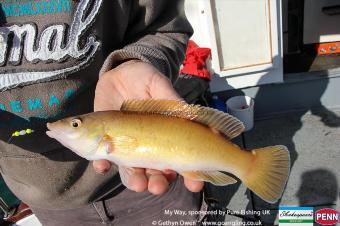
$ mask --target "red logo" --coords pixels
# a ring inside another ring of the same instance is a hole
[[[320,224],[323,225],[333,225],[340,221],[339,217],[339,213],[335,210],[330,208],[323,208],[325,209],[321,209],[315,212],[315,221]]]

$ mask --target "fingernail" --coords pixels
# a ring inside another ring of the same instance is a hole
[[[97,167],[94,167],[96,172],[100,174],[104,174],[108,172],[109,170],[109,168],[100,166],[95,166]]]

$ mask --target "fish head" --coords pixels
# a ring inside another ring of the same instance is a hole
[[[48,131],[45,133],[50,137],[55,139],[63,145],[77,154],[87,159],[92,160],[91,158],[92,154],[96,151],[99,145],[101,140],[105,134],[103,122],[102,122],[93,115],[86,115],[82,116],[79,116],[62,119],[58,121],[47,124]]]

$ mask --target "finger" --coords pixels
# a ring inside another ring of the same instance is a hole
[[[200,181],[194,181],[184,177],[184,183],[188,190],[192,192],[198,192],[202,190],[204,185],[204,182]]]
[[[151,169],[147,168],[146,170],[145,168],[145,172],[147,176],[148,177],[152,175],[162,175],[163,173],[163,172],[159,170]]]
[[[134,191],[139,192],[145,192],[148,186],[148,182],[147,178],[145,174],[145,169],[139,168],[134,168],[134,170],[128,179],[128,183],[127,188]]]
[[[165,176],[168,181],[168,182],[172,183],[171,182],[175,181],[177,177],[177,173],[175,171],[169,170],[165,170],[163,171],[162,171],[164,176]]]
[[[148,178],[149,182],[148,183],[148,190],[153,194],[158,195],[162,194],[167,191],[169,183],[169,182],[165,176],[162,171],[151,169],[146,169],[146,174]]]
[[[168,190],[169,183],[165,176],[162,174],[155,174],[149,176],[148,188],[149,192],[155,195],[160,195],[164,193]]]
[[[161,175],[165,176],[165,177],[169,183],[175,180],[177,176],[177,173],[175,171],[171,170],[167,170],[161,171],[153,169],[146,169],[146,173],[147,177],[150,177],[152,175]]]
[[[94,169],[97,173],[101,173],[102,174],[108,171],[111,167],[111,163],[109,161],[105,160],[95,160],[94,162],[93,160],[93,165]]]

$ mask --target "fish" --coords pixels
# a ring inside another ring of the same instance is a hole
[[[244,130],[244,124],[236,118],[224,112],[204,106],[189,104],[182,101],[170,100],[126,100],[119,111],[108,111],[94,112],[78,116],[65,118],[55,122],[46,123],[48,130],[46,134],[80,156],[88,160],[106,159],[117,165],[122,183],[126,186],[128,185],[128,178],[134,167],[161,170],[173,170],[184,177],[197,181],[208,182],[218,186],[224,186],[238,182],[237,178],[259,197],[269,203],[276,203],[281,197],[290,172],[290,157],[288,149],[284,145],[279,145],[249,150],[244,150],[235,144],[231,140],[241,134]]]

